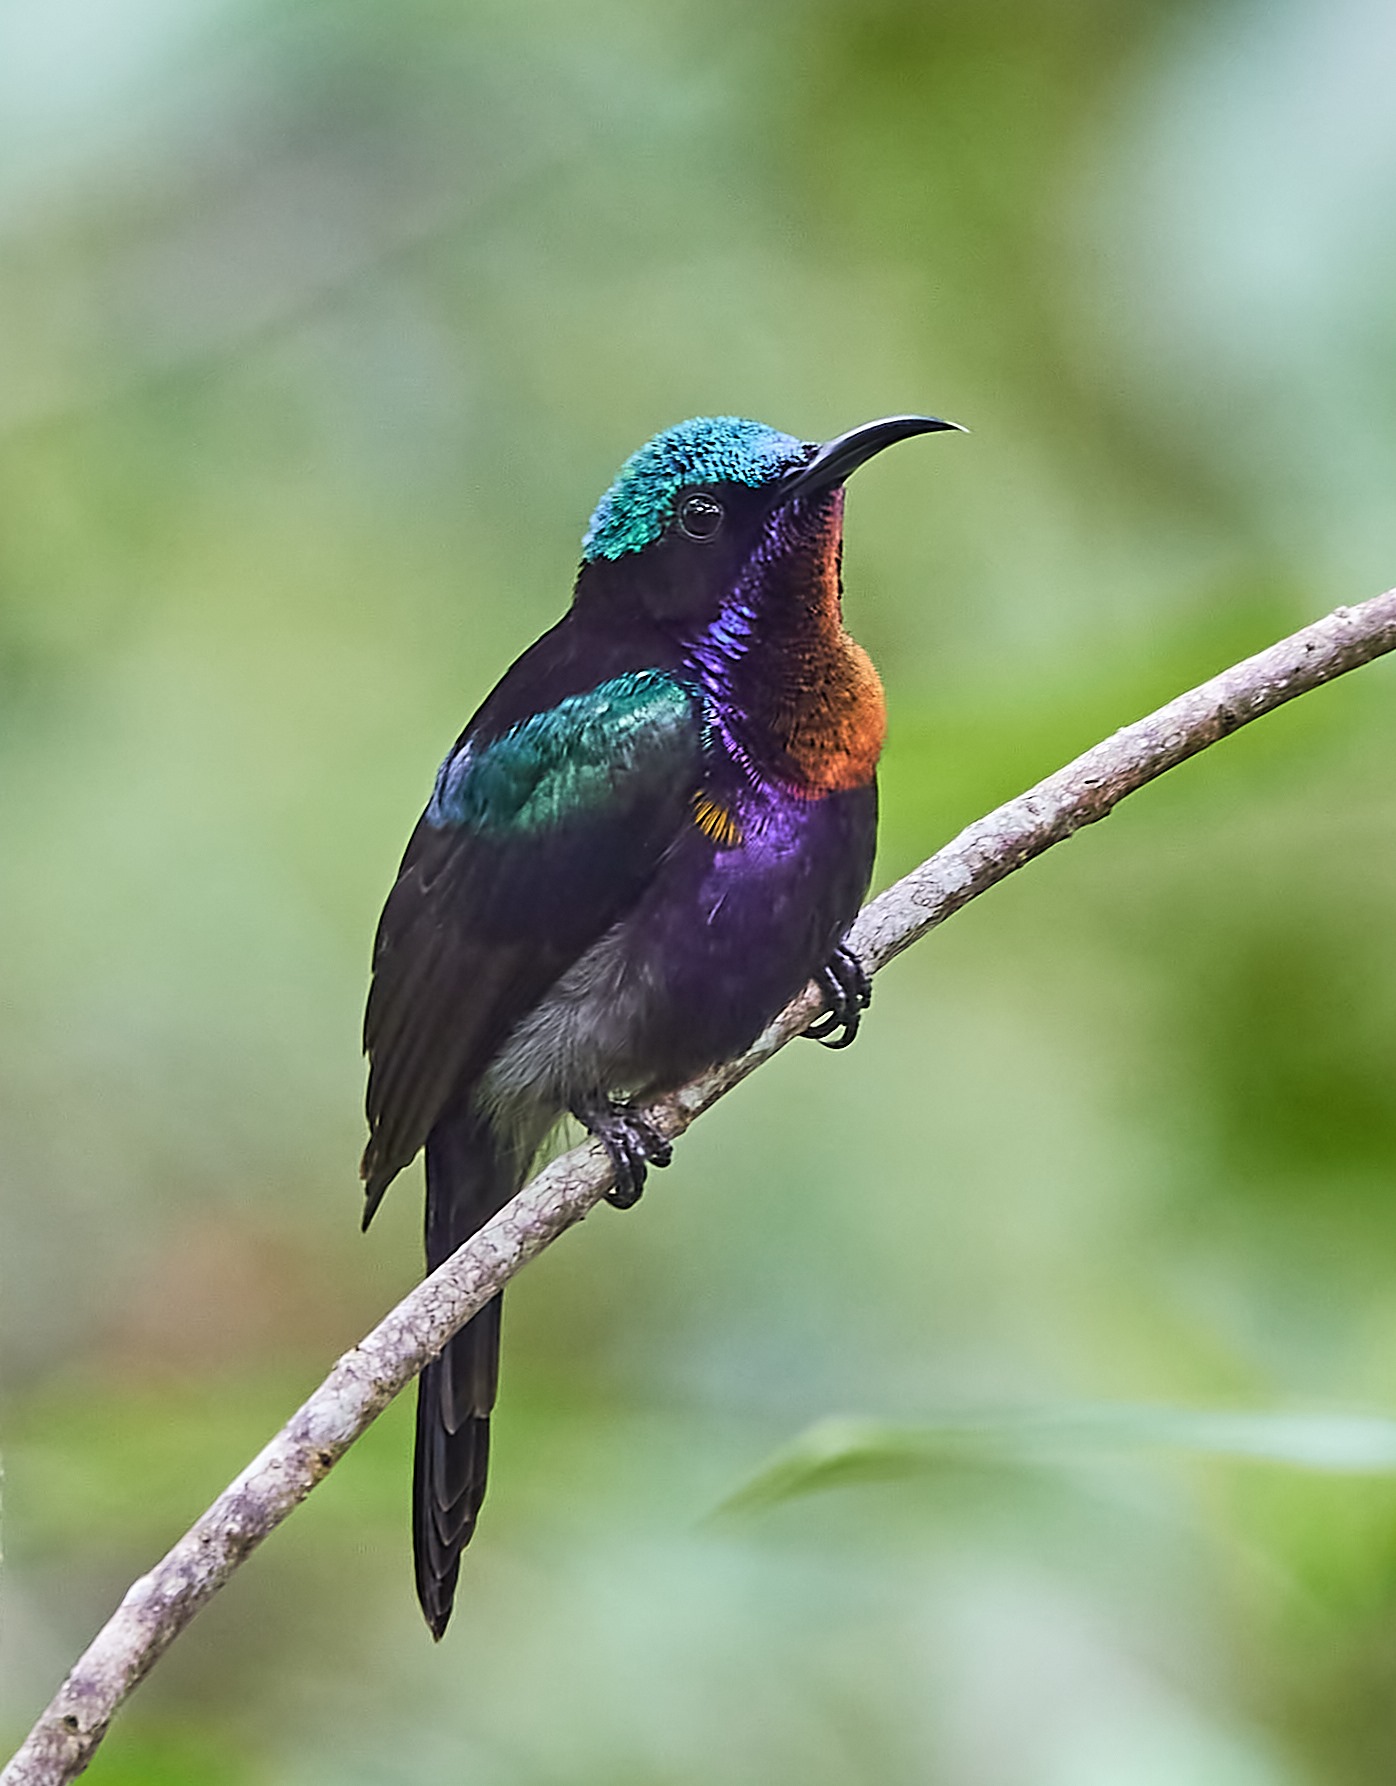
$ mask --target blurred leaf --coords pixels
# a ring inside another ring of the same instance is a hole
[[[840,1416],[813,1424],[721,1505],[719,1513],[750,1512],[831,1487],[928,1475],[967,1465],[1014,1467],[1075,1460],[1088,1453],[1151,1450],[1179,1452],[1206,1459],[1255,1461],[1329,1473],[1396,1474],[1396,1419],[1352,1414],[1282,1414],[1099,1405],[952,1414],[914,1427]]]

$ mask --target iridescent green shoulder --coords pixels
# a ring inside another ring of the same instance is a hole
[[[518,831],[546,828],[616,804],[632,802],[646,783],[669,789],[676,778],[696,779],[701,771],[703,727],[701,697],[693,685],[655,670],[618,676],[519,722],[501,737],[479,748],[467,741],[442,766],[426,816],[432,826]]]

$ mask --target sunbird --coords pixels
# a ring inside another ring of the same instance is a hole
[[[591,517],[569,611],[510,667],[452,746],[410,840],[378,925],[364,1027],[370,1136],[362,1163],[366,1228],[394,1177],[424,1148],[426,1269],[435,1270],[518,1191],[547,1135],[569,1113],[603,1144],[615,1172],[609,1202],[627,1208],[639,1199],[649,1165],[666,1166],[671,1147],[640,1114],[644,1103],[743,1051],[811,979],[824,991],[826,1011],[806,1032],[833,1047],[851,1042],[870,994],[866,974],[843,942],[870,882],[877,822],[876,770],[886,727],[883,689],[869,657],[843,627],[841,562],[845,479],[878,451],[911,436],[958,427],[933,416],[900,416],[871,422],[819,445],[740,417],[694,418],[657,435],[628,459]],[[500,1341],[501,1298],[495,1297],[420,1375],[414,1463],[413,1542],[418,1600],[435,1639],[443,1635],[485,1490]]]

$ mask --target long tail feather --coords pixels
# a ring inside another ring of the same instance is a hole
[[[427,1366],[419,1379],[413,1497],[413,1539],[418,1599],[434,1638],[441,1639],[450,1617],[463,1549],[472,1538],[486,1486],[489,1445],[489,1417],[496,1399],[502,1299],[497,1297],[451,1340],[439,1358]],[[514,1194],[521,1179],[514,1150],[500,1146],[487,1120],[472,1110],[442,1118],[426,1141],[426,1258],[428,1271],[434,1270]]]

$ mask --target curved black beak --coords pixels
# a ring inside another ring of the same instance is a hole
[[[782,490],[782,499],[787,500],[822,492],[842,483],[863,463],[886,447],[919,434],[941,431],[967,431],[957,424],[936,417],[918,416],[898,416],[873,421],[845,433],[820,446],[811,461],[787,481]]]

